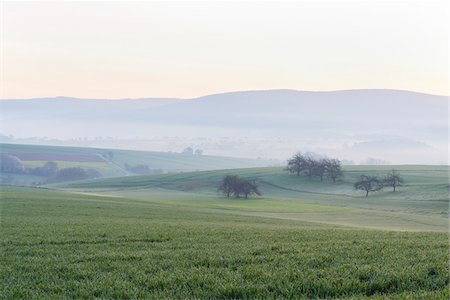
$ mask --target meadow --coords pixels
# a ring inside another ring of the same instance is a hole
[[[188,207],[215,209],[221,211],[226,210],[237,214],[297,220],[357,227],[390,230],[429,231],[440,231],[444,232],[448,230],[448,174],[449,168],[444,166],[344,166],[345,178],[335,183],[291,175],[279,167],[223,170],[144,176],[132,176],[80,182],[59,185],[56,187],[75,192],[134,198],[157,203]],[[395,194],[388,188],[370,195],[366,199],[362,192],[353,190],[353,184],[361,174],[365,174],[381,176],[393,168],[397,169],[406,182]],[[216,189],[221,179],[228,173],[256,180],[263,195],[248,200],[236,199],[228,199],[217,194]]]
[[[182,299],[209,298],[226,299],[247,298],[274,298],[425,299],[449,299],[448,234],[443,232],[408,232],[366,229],[257,216],[240,215],[231,210],[160,203],[124,197],[77,194],[50,189],[38,188],[3,186],[1,198],[1,273],[0,297],[4,299],[17,298],[151,298],[155,299],[168,298]]]
[[[178,153],[108,149],[58,146],[36,145],[12,144],[0,143],[0,153],[6,153],[20,158],[25,167],[41,167],[48,161],[54,161],[58,163],[59,168],[78,167],[97,170],[103,177],[118,177],[132,174],[125,167],[127,164],[132,166],[137,165],[147,165],[150,169],[168,173],[229,168],[256,167],[269,166],[280,162],[268,160],[213,156],[205,155],[189,155]],[[38,182],[47,182],[46,178],[41,176],[34,176],[27,174],[22,174],[0,173],[0,180],[18,185],[34,185]]]

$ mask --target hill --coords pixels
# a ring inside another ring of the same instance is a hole
[[[153,152],[109,149],[73,147],[45,146],[12,144],[0,144],[0,153],[10,154],[15,156],[22,160],[23,164],[27,167],[34,167],[41,166],[48,161],[53,161],[57,162],[60,168],[69,167],[79,167],[95,169],[101,173],[104,177],[111,177],[129,175],[133,173],[132,166],[143,165],[148,166],[149,172],[160,173],[218,169],[266,166],[277,164],[277,161],[212,156],[204,155],[192,155],[176,153]],[[34,176],[14,175],[12,179],[14,184],[25,184],[33,182],[40,182],[44,179]],[[2,173],[2,177],[12,176],[12,174]]]
[[[131,198],[160,203],[199,208],[224,210],[235,213],[248,215],[269,216],[274,218],[291,219],[369,228],[380,228],[394,230],[443,231],[447,230],[448,220],[448,167],[430,166],[394,166],[404,179],[407,184],[394,193],[388,189],[372,194],[366,199],[361,192],[353,190],[353,184],[361,174],[374,175],[383,175],[393,168],[392,166],[345,166],[345,179],[334,184],[330,182],[322,182],[288,174],[280,168],[261,168],[226,170],[147,176],[138,176],[89,181],[67,184],[59,187],[78,192]],[[247,200],[225,198],[217,194],[216,189],[221,179],[228,173],[256,180],[264,197]]]
[[[447,113],[448,97],[394,90],[355,90],[320,92],[285,90],[268,90],[224,93],[191,99],[163,99],[115,100],[77,99],[61,97],[48,99],[0,100],[2,111],[1,119],[4,125],[2,131],[4,135],[12,134],[21,137],[43,136],[65,139],[69,137],[87,138],[106,137],[133,138],[137,136],[144,138],[169,136],[189,138],[202,137],[225,137],[236,138],[257,137],[263,140],[254,150],[253,157],[264,156],[285,158],[286,154],[309,148],[343,158],[359,160],[375,157],[398,163],[433,163],[446,160],[447,134]],[[360,146],[365,144],[384,145],[383,157],[379,157],[379,151]],[[277,150],[279,138],[299,140],[295,143],[284,143],[285,151]],[[235,147],[227,156],[239,156],[239,147]]]

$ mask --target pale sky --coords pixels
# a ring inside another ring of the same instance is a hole
[[[88,98],[193,97],[229,91],[266,89],[331,90],[369,88],[403,89],[448,96],[449,8],[447,2],[372,1],[368,2],[316,2],[181,2],[3,2],[1,47],[2,53],[0,98],[22,98],[49,97],[59,95]]]

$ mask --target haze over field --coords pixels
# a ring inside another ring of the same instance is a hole
[[[449,228],[449,36],[450,1],[111,1],[0,1],[0,243],[1,247],[0,296],[9,299],[450,299]]]
[[[42,137],[64,140],[61,144],[127,148],[179,152],[189,146],[202,149],[208,154],[217,155],[285,159],[298,150],[316,152],[358,162],[374,158],[393,163],[412,163],[433,164],[446,162],[448,97],[394,90],[354,90],[323,92],[315,92],[288,90],[269,90],[226,93],[191,99],[128,99],[116,100],[82,99],[62,97],[24,100],[4,100],[0,102],[2,113],[2,135],[13,135],[17,138]],[[58,143],[58,141],[39,141],[49,143]]]

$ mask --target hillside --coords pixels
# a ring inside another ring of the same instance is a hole
[[[151,170],[164,173],[171,172],[182,172],[198,170],[204,170],[267,166],[277,164],[277,161],[212,156],[204,155],[191,155],[176,153],[153,152],[109,149],[70,147],[46,146],[11,144],[0,144],[0,153],[12,154],[22,160],[23,164],[27,167],[34,167],[41,166],[48,161],[56,161],[60,167],[79,167],[95,169],[101,173],[104,177],[111,177],[129,175],[134,173],[125,167],[127,166],[146,165]],[[38,182],[44,179],[33,176],[14,175],[15,184],[25,184],[33,182]],[[4,173],[1,177],[13,175]]]
[[[409,230],[443,231],[447,229],[448,217],[448,167],[426,166],[394,166],[403,177],[407,184],[394,193],[387,189],[372,194],[366,199],[361,192],[353,190],[353,184],[361,174],[376,175],[382,176],[392,169],[392,166],[346,166],[345,171],[345,178],[336,184],[289,175],[280,168],[259,168],[200,172],[149,176],[140,176],[88,181],[58,186],[71,191],[126,197],[160,203],[210,209],[218,209],[241,214],[266,216],[360,227]],[[225,198],[217,194],[216,189],[223,175],[232,174],[256,180],[263,195],[249,200]]]

